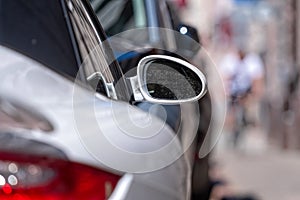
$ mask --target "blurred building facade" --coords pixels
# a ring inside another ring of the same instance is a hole
[[[299,94],[298,87],[299,81],[300,47],[299,35],[300,33],[300,23],[299,19],[300,15],[300,4],[298,0],[288,0],[284,1],[278,0],[269,0],[271,6],[273,11],[273,19],[269,27],[269,31],[271,35],[268,39],[269,50],[268,57],[268,64],[273,67],[269,71],[270,81],[269,85],[277,81],[279,83],[271,90],[275,93],[279,93],[276,95],[273,94],[270,103],[271,108],[270,123],[270,138],[284,149],[300,149],[300,139],[298,131],[300,127],[298,121],[300,120],[299,109]],[[276,89],[280,86],[279,90]]]
[[[225,32],[229,37],[233,37],[231,42],[245,46],[249,49],[261,55],[265,63],[265,89],[261,112],[257,114],[264,116],[262,123],[266,130],[269,140],[279,147],[286,148],[300,148],[300,137],[297,130],[300,128],[300,110],[298,82],[298,75],[300,68],[300,1],[295,0],[211,0],[187,0],[187,6],[182,11],[182,15],[186,22],[196,26],[200,32],[204,45],[208,49],[214,60],[218,63],[218,59],[231,47],[223,40],[219,40],[225,37],[220,36],[220,26],[225,26]],[[230,28],[226,27],[226,18],[228,18],[234,27],[231,34]],[[225,23],[221,21],[225,18]]]

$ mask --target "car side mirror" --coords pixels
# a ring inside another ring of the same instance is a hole
[[[206,79],[203,73],[198,68],[183,60],[174,57],[162,55],[153,55],[143,58],[139,63],[137,69],[137,76],[133,77],[129,79],[131,84],[135,102],[146,101],[153,103],[168,104],[176,104],[188,102],[195,102],[205,95],[206,91]]]

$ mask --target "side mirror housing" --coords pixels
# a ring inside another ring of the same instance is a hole
[[[137,76],[130,78],[130,80],[135,102],[146,101],[153,103],[167,104],[176,104],[188,102],[195,102],[205,95],[206,91],[206,79],[203,73],[198,68],[183,60],[174,57],[162,55],[152,55],[144,58],[138,63]]]

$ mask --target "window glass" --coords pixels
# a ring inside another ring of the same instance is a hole
[[[45,1],[37,0],[25,0],[0,0],[0,44],[16,50],[42,63],[46,66],[54,70],[68,75],[72,77],[76,77],[78,66],[74,55],[74,51],[68,31],[60,1],[58,0]]]
[[[91,0],[91,4],[106,33],[110,36],[129,30],[137,28],[142,28],[147,26],[147,20],[145,6],[143,0]],[[122,34],[122,37],[130,40],[141,41],[148,41],[148,34],[145,32],[137,32],[137,34]]]
[[[90,0],[91,4],[106,32],[108,36],[120,34],[117,36],[138,46],[150,45],[159,48],[165,48],[172,52],[176,48],[176,44],[174,36],[171,31],[167,32],[162,30],[146,27],[158,27],[172,29],[172,24],[165,1],[157,0]],[[135,29],[135,31],[124,32],[124,31]],[[143,29],[137,29],[139,28],[145,28]]]
[[[115,87],[115,91],[118,99],[121,100],[128,101],[129,98],[128,93],[128,89],[122,72],[120,67],[116,61],[110,46],[108,42],[102,41],[106,39],[105,34],[97,18],[94,14],[93,10],[88,2],[80,0],[66,0],[69,14],[71,22],[75,35],[77,43],[83,62],[82,68],[86,78],[93,87],[99,92],[104,93],[104,80],[108,83],[113,83]]]
[[[47,1],[35,0],[0,0],[0,45],[6,46],[34,59],[49,68],[65,75],[69,77],[76,78],[80,65],[84,59],[89,57],[89,64],[83,68],[85,75],[80,77],[82,81],[95,72],[102,73],[107,82],[114,83],[117,81],[121,82],[122,73],[114,59],[109,46],[104,44],[101,40],[105,40],[105,34],[89,6],[88,2],[77,0],[51,0]],[[117,92],[120,99],[127,99],[127,90],[125,82],[123,81],[121,90]],[[108,61],[113,62],[108,65]],[[93,53],[90,57],[91,51]]]
[[[109,68],[109,64],[107,62],[108,59],[105,54],[102,47],[102,43],[89,16],[84,8],[81,0],[75,0],[71,1],[67,1],[68,8],[71,21],[72,25],[76,38],[81,56],[84,62],[83,67],[86,79],[91,76],[96,72],[100,72],[105,77],[106,81],[110,83],[114,82],[114,79]]]

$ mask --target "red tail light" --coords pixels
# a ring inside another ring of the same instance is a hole
[[[33,157],[25,155],[17,155],[5,153],[0,153],[0,199],[3,200],[72,200],[78,199],[83,200],[102,200],[107,199],[112,192],[120,177],[116,175],[108,173],[104,171],[80,164],[61,160],[38,157]]]

